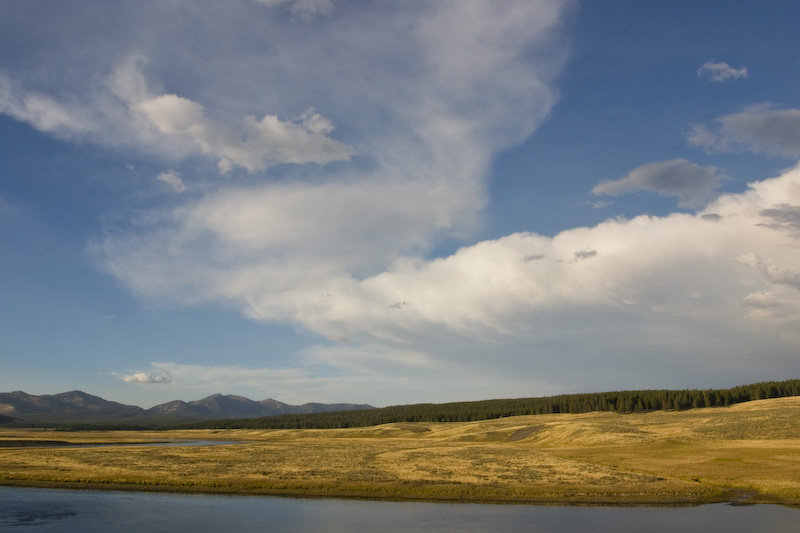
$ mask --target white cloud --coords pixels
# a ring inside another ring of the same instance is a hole
[[[592,189],[593,194],[615,196],[642,191],[650,191],[666,196],[673,196],[679,198],[679,207],[702,207],[717,195],[716,189],[720,187],[725,176],[714,167],[703,167],[683,159],[677,159],[668,161],[647,164],[636,168],[625,176],[616,180],[602,182]]]
[[[263,170],[272,165],[316,163],[322,165],[335,161],[347,161],[355,152],[352,147],[328,137],[334,128],[332,122],[310,108],[291,121],[267,114],[260,118],[250,115],[229,123],[210,120],[201,104],[174,94],[154,95],[141,71],[148,62],[142,55],[132,55],[123,59],[105,80],[82,95],[69,100],[26,89],[19,83],[0,73],[0,111],[37,129],[66,139],[87,140],[102,145],[134,147],[168,159],[178,160],[188,157],[196,150],[218,159],[218,168],[225,174],[236,164],[251,172]]]
[[[53,96],[46,91],[27,88],[35,82],[24,83],[0,72],[0,112],[27,124],[40,131],[51,134],[60,139],[144,151],[161,158],[179,160],[189,156],[193,149],[191,143],[181,139],[170,139],[159,133],[153,125],[130,110],[132,99],[149,96],[147,84],[139,69],[147,62],[139,55],[127,56],[106,78],[95,76],[89,78],[94,84],[79,88],[72,94],[68,88],[52,87]]]
[[[93,118],[87,110],[59,102],[53,97],[38,91],[27,91],[17,82],[0,72],[0,113],[6,114],[17,120],[28,123],[38,130],[54,134],[62,138],[81,138],[96,128]]]
[[[746,78],[748,74],[747,68],[743,67],[739,69],[732,68],[727,63],[708,61],[698,69],[698,76],[703,77],[715,82],[724,82],[729,80],[733,80],[741,78]]]
[[[172,377],[166,373],[155,374],[142,372],[124,376],[123,381],[131,383],[155,383],[160,384],[172,382]]]
[[[746,150],[752,152],[791,158],[800,157],[800,109],[777,109],[767,103],[736,113],[722,116],[715,120],[716,125],[713,129],[703,124],[694,124],[688,136],[689,142],[695,146],[701,147],[710,153]]]
[[[424,253],[437,235],[450,231],[450,226],[472,199],[471,194],[460,195],[455,191],[422,182],[394,183],[367,182],[358,180],[348,184],[307,185],[303,184],[267,185],[219,192],[167,213],[155,213],[141,220],[142,234],[113,235],[94,244],[94,251],[104,262],[106,268],[136,291],[151,297],[168,296],[186,303],[205,300],[249,299],[254,284],[276,294],[319,281],[380,271],[402,256]]]
[[[201,105],[173,94],[167,94],[137,102],[132,108],[141,113],[164,134],[184,137],[196,143],[204,153],[219,158],[221,171],[226,172],[232,163],[243,167],[251,172],[284,163],[316,163],[321,164],[348,160],[354,153],[352,148],[326,136],[333,128],[329,121],[312,110],[306,111],[297,121],[282,121],[275,115],[266,115],[260,120],[253,116],[246,116],[241,123],[235,126],[221,124],[208,120]]]
[[[157,175],[156,179],[165,183],[171,187],[176,193],[180,193],[185,192],[186,188],[182,180],[180,173],[173,170],[169,170],[161,173]]]

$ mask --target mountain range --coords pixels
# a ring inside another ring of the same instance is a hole
[[[177,400],[158,405],[148,409],[107,400],[81,391],[73,391],[51,395],[31,395],[21,391],[0,394],[0,424],[20,420],[37,424],[82,423],[136,423],[223,419],[242,418],[252,418],[285,414],[313,413],[370,409],[374,407],[364,404],[332,404],[308,403],[301,405],[291,405],[272,399],[255,401],[240,396],[216,394],[197,401],[186,402]]]

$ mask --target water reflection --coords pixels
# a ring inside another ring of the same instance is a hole
[[[771,506],[737,507],[722,505],[681,508],[644,508],[453,504],[411,503],[230,496],[220,496],[9,488],[0,487],[0,530],[27,532],[105,532],[111,530],[122,533],[189,531],[200,532],[232,531],[329,532],[372,532],[378,530],[390,533],[414,531],[440,532],[527,531],[542,533],[555,532],[686,532],[724,530],[728,533],[766,531],[777,533],[796,532],[800,510]]]

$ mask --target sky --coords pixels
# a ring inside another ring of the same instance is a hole
[[[377,406],[633,389],[723,388],[760,381],[800,378],[800,60],[798,2],[592,0],[376,2],[355,0],[103,1],[4,0],[0,30],[0,390],[52,394],[75,389],[141,407],[223,393],[287,402],[368,403]]]

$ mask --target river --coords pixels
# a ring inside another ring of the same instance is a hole
[[[199,532],[345,532],[352,533],[380,531],[388,533],[418,531],[433,532],[560,532],[691,532],[724,531],[728,533],[763,531],[772,533],[797,532],[800,521],[800,510],[769,505],[752,506],[709,505],[694,507],[588,507],[388,502],[243,496],[197,495],[104,491],[86,491],[0,487],[0,531],[33,533],[46,532],[80,532],[151,533],[180,531]]]

